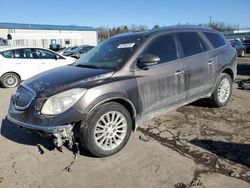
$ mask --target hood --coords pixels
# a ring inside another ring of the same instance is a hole
[[[65,66],[47,71],[39,74],[23,82],[23,84],[24,84],[35,91],[37,95],[37,97],[48,97],[66,90],[78,87],[79,88],[84,88],[84,86],[89,78],[91,78],[104,75],[106,74],[103,79],[106,78],[110,77],[114,72],[115,71],[104,69],[99,69],[87,68],[71,66]]]
[[[76,52],[65,52],[61,55],[65,56],[69,56],[73,54],[76,54]]]
[[[72,62],[73,64],[77,59],[76,58],[69,56],[62,56],[64,57],[68,60]]]

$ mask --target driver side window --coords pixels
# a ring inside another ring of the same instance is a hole
[[[170,34],[166,34],[168,35],[163,35],[159,36],[154,39],[149,44],[143,52],[143,54],[150,54],[158,56],[160,59],[160,63],[164,63],[172,61],[177,59],[177,52],[174,37]]]

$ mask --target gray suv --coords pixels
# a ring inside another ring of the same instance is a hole
[[[236,75],[236,52],[225,39],[222,34],[209,28],[196,26],[177,26],[157,29],[149,31],[123,34],[110,38],[88,52],[73,65],[65,66],[42,73],[27,80],[20,85],[11,100],[7,118],[16,124],[37,133],[52,137],[56,146],[60,147],[67,141],[71,147],[76,137],[94,156],[104,157],[119,152],[126,144],[132,131],[145,121],[163,113],[205,97],[212,106],[219,107],[226,105],[230,99],[232,91],[232,82]]]

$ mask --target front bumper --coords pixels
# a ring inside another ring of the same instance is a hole
[[[20,121],[9,116],[9,113],[7,116],[7,119],[17,125],[30,130],[35,131],[40,131],[38,132],[42,131],[48,133],[55,134],[61,132],[66,129],[69,129],[73,126],[71,125],[65,125],[44,127],[45,126],[31,124],[23,122]]]

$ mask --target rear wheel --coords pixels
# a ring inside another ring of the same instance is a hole
[[[100,157],[104,157],[112,155],[120,151],[127,143],[131,133],[132,127],[132,120],[130,114],[126,108],[118,103],[112,102],[101,105],[94,110],[87,119],[86,123],[82,124],[81,131],[82,138],[87,149],[94,155]]]
[[[225,106],[227,104],[231,97],[232,93],[232,79],[228,74],[224,73],[222,73],[219,78],[216,85],[215,89],[210,99],[210,104],[211,102],[212,106],[219,107]]]
[[[20,78],[17,74],[13,73],[8,73],[4,74],[1,78],[1,83],[4,88],[12,88],[18,86],[21,80],[20,79]]]

